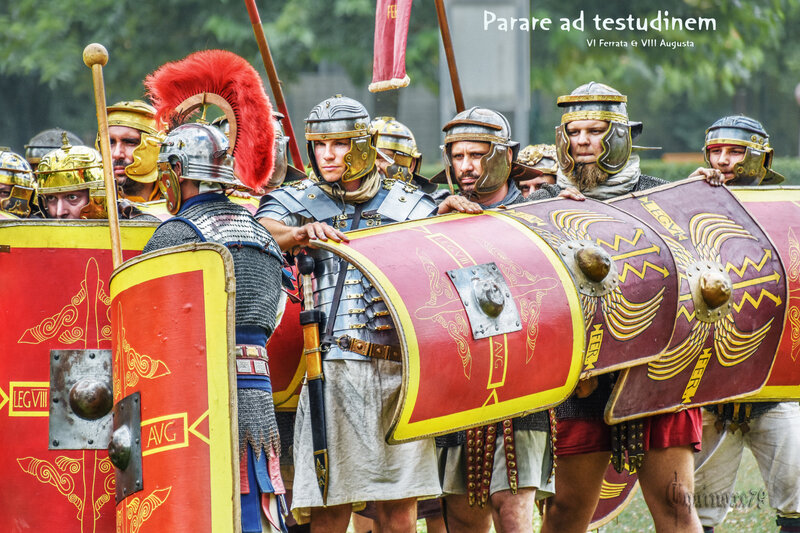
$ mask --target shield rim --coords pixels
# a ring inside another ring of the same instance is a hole
[[[207,289],[210,276],[224,275],[224,294],[227,319],[225,325],[227,362],[227,394],[220,390],[212,391],[210,385],[216,381],[210,377],[223,366],[217,361],[212,365],[218,357],[211,356],[221,344],[220,340],[209,336],[206,329],[207,354],[206,367],[209,402],[209,450],[210,472],[209,485],[211,521],[210,526],[212,531],[236,531],[241,519],[239,492],[240,480],[238,448],[238,431],[233,431],[233,424],[237,419],[238,408],[237,403],[234,347],[235,283],[233,259],[227,247],[215,243],[205,242],[186,244],[162,249],[139,255],[124,262],[112,272],[109,282],[109,292],[112,302],[123,291],[150,280],[165,277],[162,270],[155,268],[168,257],[190,252],[193,258],[186,256],[181,258],[180,268],[170,271],[168,276],[202,269],[203,273],[204,299],[206,305],[204,311],[206,324],[220,322],[213,312],[221,305],[222,294],[213,295]],[[221,427],[224,422],[230,429],[227,438],[211,431],[211,427]],[[148,269],[133,272],[128,269],[150,260],[156,263]],[[212,400],[214,396],[229,400],[221,409],[215,409]],[[117,286],[123,283],[125,287],[118,291]],[[125,504],[126,497],[117,506]],[[231,477],[224,475],[227,469]],[[227,413],[227,422],[222,415]],[[201,263],[208,258],[208,264]],[[219,445],[227,446],[220,450]]]
[[[313,240],[314,246],[327,250],[346,259],[362,272],[383,298],[397,328],[402,356],[403,374],[399,400],[394,412],[386,439],[388,443],[395,444],[437,436],[476,426],[470,410],[410,424],[409,420],[418,395],[419,387],[419,346],[410,313],[403,303],[394,285],[370,259],[343,243]],[[390,233],[449,220],[456,220],[477,216],[492,216],[497,218],[528,237],[549,260],[563,287],[572,318],[573,350],[565,385],[506,402],[513,405],[544,396],[548,400],[535,409],[522,409],[515,414],[505,414],[489,417],[483,423],[491,423],[517,416],[545,410],[562,402],[571,395],[577,385],[585,353],[585,331],[580,302],[576,291],[569,288],[573,287],[572,279],[563,263],[547,243],[522,223],[497,211],[486,210],[482,215],[452,214],[390,224],[348,232],[348,237],[352,241],[378,233]],[[432,420],[449,419],[454,417],[459,421],[454,428],[436,431],[425,430]],[[410,363],[413,354],[417,362],[413,367]]]

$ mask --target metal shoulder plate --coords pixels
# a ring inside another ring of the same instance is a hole
[[[394,221],[402,221],[427,217],[435,211],[437,206],[433,198],[429,195],[423,192],[414,185],[406,182],[394,181],[391,185],[388,193],[379,207],[377,211],[381,216],[388,218]]]
[[[290,215],[295,215],[305,219],[311,219],[321,221],[326,221],[341,213],[342,209],[312,181],[308,179],[276,189],[262,198],[261,204],[256,215],[257,220],[264,217],[281,220]]]
[[[306,179],[271,192],[270,196],[285,206],[294,214],[298,214],[305,217],[320,221],[324,221],[342,213],[343,208],[331,198],[313,181]]]

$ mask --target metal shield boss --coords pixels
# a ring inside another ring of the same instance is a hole
[[[114,427],[109,452],[116,471],[116,518],[118,531],[236,531],[239,524],[239,479],[237,433],[231,429],[236,417],[236,392],[234,360],[234,295],[233,262],[227,249],[214,243],[198,243],[163,249],[126,262],[115,271],[110,283],[111,334],[114,370]]]
[[[611,203],[645,221],[659,232],[670,248],[677,266],[681,284],[675,330],[669,345],[657,360],[625,370],[620,375],[606,411],[606,422],[615,423],[651,414],[669,412],[741,397],[759,391],[769,375],[782,334],[787,300],[786,275],[778,253],[768,236],[727,188],[713,188],[701,179],[680,182],[635,194]]]
[[[635,217],[611,205],[589,199],[581,202],[560,199],[514,206],[503,213],[518,220],[548,243],[567,267],[580,298],[585,327],[586,351],[581,372],[583,378],[649,362],[656,358],[670,341],[677,311],[678,278],[668,246],[653,229]],[[566,324],[552,326],[564,328]]]
[[[108,228],[106,221],[53,221],[30,219],[0,222],[0,292],[2,296],[0,338],[0,412],[0,464],[7,486],[0,501],[0,522],[10,531],[110,532],[115,530],[114,494],[115,488],[114,471],[106,450],[111,435],[111,323],[108,281],[113,267]],[[155,229],[156,224],[123,222],[120,233],[125,258],[138,254]]]
[[[388,307],[398,333],[403,362],[403,384],[388,441],[400,442],[449,432],[552,407],[572,394],[582,367],[585,340],[581,305],[566,267],[551,247],[519,220],[490,210],[476,216],[454,214],[351,232],[349,245],[325,242],[314,243],[343,256],[373,283]]]

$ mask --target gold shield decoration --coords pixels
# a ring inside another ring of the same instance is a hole
[[[748,397],[746,401],[780,401],[800,399],[800,187],[763,186],[765,187],[735,187],[730,189],[769,236],[774,244],[784,266],[788,288],[787,314],[782,337],[771,373],[764,387],[755,395]]]
[[[678,278],[673,257],[666,243],[653,229],[637,218],[609,204],[590,199],[580,202],[562,199],[513,206],[501,213],[519,220],[544,239],[567,265],[580,297],[585,322],[587,347],[582,374],[584,378],[646,363],[656,359],[671,339],[678,307]]]
[[[217,244],[201,243],[169,248],[140,256],[121,265],[111,279],[112,342],[115,426],[111,444],[124,443],[124,432],[140,437],[130,439],[129,462],[124,464],[125,453],[112,454],[117,476],[116,530],[123,533],[176,531],[233,532],[239,527],[239,473],[236,432],[231,429],[236,416],[234,355],[234,298],[233,261],[227,249]],[[117,422],[132,407],[138,411],[140,424]],[[140,476],[135,475],[136,457],[140,459]]]
[[[50,376],[51,350],[85,351],[87,358],[101,350],[111,350],[110,300],[108,286],[112,265],[108,225],[103,221],[25,219],[0,221],[0,290],[3,300],[0,310],[0,430],[0,467],[5,483],[0,500],[0,528],[4,531],[59,531],[74,533],[114,531],[114,474],[104,443],[95,442],[83,449],[71,449],[49,437],[50,407],[58,393],[69,392],[51,388]],[[157,224],[124,221],[120,231],[124,258],[139,254]]]
[[[315,241],[317,246],[331,250],[347,259],[370,280],[386,303],[398,333],[403,359],[403,386],[388,441],[401,442],[488,423],[548,408],[564,400],[575,388],[580,373],[585,343],[583,317],[577,293],[563,263],[543,239],[519,221],[490,210],[480,215],[454,214],[351,232],[349,245]]]
[[[612,202],[655,227],[670,247],[681,279],[678,316],[672,341],[660,358],[647,364],[624,370],[618,379],[606,412],[606,421],[612,423],[739,398],[759,391],[768,378],[783,330],[787,298],[786,275],[778,253],[767,235],[726,187],[712,187],[700,178],[641,192]]]

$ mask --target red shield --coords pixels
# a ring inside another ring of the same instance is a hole
[[[25,220],[0,223],[0,292],[3,296],[0,335],[0,394],[0,469],[7,485],[0,500],[0,520],[4,531],[114,532],[114,470],[105,450],[50,450],[48,444],[48,416],[50,400],[50,349],[111,349],[108,281],[112,268],[108,226],[102,222]],[[124,258],[138,254],[153,232],[155,224],[123,223],[121,230]]]
[[[219,244],[203,243],[172,248],[150,253],[123,264],[115,273],[111,281],[112,335],[115,403],[135,393],[139,394],[141,425],[141,483],[122,492],[127,495],[117,503],[117,531],[180,531],[236,531],[239,501],[237,437],[230,427],[235,415],[235,374],[233,368],[233,265],[229,252]],[[118,485],[126,474],[118,471]]]
[[[638,219],[611,205],[589,199],[579,202],[559,200],[520,205],[502,212],[522,222],[547,241],[568,266],[581,299],[586,327],[586,351],[582,377],[600,374],[645,363],[655,359],[668,344],[671,337],[677,311],[678,281],[675,265],[667,245],[655,231]],[[577,259],[580,254],[592,249],[592,244],[600,248],[604,257],[611,261],[608,272],[602,281],[596,282],[583,272]]]
[[[596,530],[607,524],[621,513],[634,497],[638,483],[638,476],[634,473],[630,473],[626,467],[621,473],[617,472],[609,461],[601,487],[600,497],[591,520],[588,531]]]
[[[269,356],[270,377],[272,382],[274,404],[277,411],[296,411],[297,404],[306,368],[303,354],[303,335],[299,320],[301,308],[296,290],[291,293],[297,298],[288,297],[280,324],[269,340],[267,345]],[[291,268],[297,280],[297,271],[295,267]]]
[[[672,342],[658,360],[623,371],[617,382],[606,416],[609,423],[737,398],[758,391],[765,383],[773,363],[783,327],[787,293],[786,277],[777,252],[766,235],[728,189],[711,187],[700,178],[643,192],[613,203],[656,227],[672,249],[682,280],[677,322]]]
[[[800,399],[800,188],[780,187],[754,187],[752,188],[733,188],[732,191],[771,239],[783,263],[786,272],[788,287],[788,309],[783,334],[769,378],[763,389],[747,401]]]
[[[518,221],[491,211],[478,216],[450,215],[352,232],[350,244],[316,243],[346,257],[371,280],[387,304],[399,334],[404,362],[403,388],[389,440],[399,442],[486,423],[553,406],[568,396],[576,385],[583,355],[584,333],[580,304],[565,266],[543,240]],[[479,327],[466,311],[470,298],[458,290],[456,279],[462,274],[478,283],[479,271],[492,273],[501,289],[502,313],[512,311],[518,314],[514,330],[494,335],[495,326]]]

